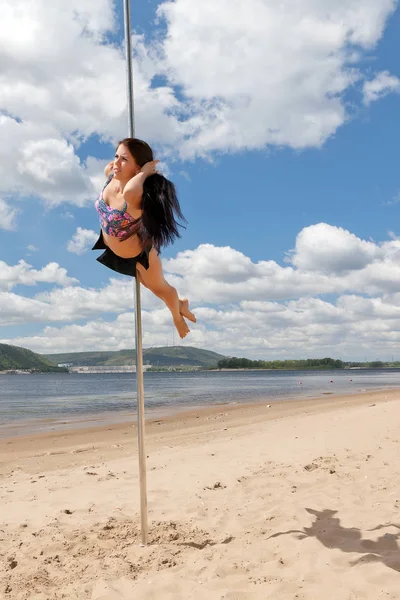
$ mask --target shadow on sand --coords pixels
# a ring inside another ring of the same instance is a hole
[[[274,533],[269,539],[279,537],[283,535],[298,534],[297,538],[301,540],[313,537],[326,547],[332,549],[338,549],[344,552],[361,554],[360,558],[350,562],[351,566],[365,563],[380,562],[389,568],[400,572],[400,548],[397,541],[400,536],[400,525],[390,523],[378,526],[368,531],[376,531],[392,527],[396,528],[399,532],[394,534],[385,533],[376,540],[363,538],[360,530],[356,528],[348,528],[341,526],[339,518],[335,517],[337,511],[327,509],[322,511],[306,508],[307,512],[314,516],[315,520],[310,527],[305,527],[301,530],[292,530]]]

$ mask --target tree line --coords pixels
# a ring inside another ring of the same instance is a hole
[[[361,363],[359,362],[345,362],[341,360],[328,357],[324,358],[293,360],[275,360],[271,361],[257,360],[251,360],[246,358],[228,357],[218,361],[218,369],[285,369],[289,370],[300,369],[340,369],[353,367],[368,368],[400,367],[400,362],[387,363],[380,361],[374,361]]]

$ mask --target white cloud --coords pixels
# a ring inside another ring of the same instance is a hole
[[[106,314],[121,314],[134,308],[133,285],[129,278],[120,278],[111,278],[109,284],[101,289],[85,288],[70,284],[76,281],[70,278],[64,287],[37,293],[34,297],[28,298],[9,292],[0,293],[0,325],[15,324],[65,322],[70,323]],[[143,288],[142,299],[143,310],[161,309],[162,302],[147,290]],[[8,282],[4,282],[3,289],[11,289],[15,284],[16,273],[10,272]],[[32,274],[30,286],[40,281]],[[24,282],[28,280],[26,276],[23,280],[19,279],[18,283]]]
[[[323,273],[332,273],[341,274],[349,271],[362,269],[374,260],[383,257],[383,250],[374,243],[362,240],[345,229],[329,225],[324,222],[304,228],[297,236],[295,249],[289,254],[292,264],[305,271],[315,271]]]
[[[95,134],[104,142],[115,141],[126,132],[126,93],[124,57],[122,48],[107,42],[106,35],[116,27],[112,0],[72,0],[66,3],[61,0],[14,0],[6,2],[2,10],[0,29],[0,191],[26,196],[39,195],[47,204],[54,205],[67,202],[80,206],[93,199],[99,179],[90,172],[90,159],[82,165],[75,152],[82,141]],[[167,113],[179,104],[168,87],[152,88],[153,67],[140,38],[136,38],[138,57],[135,67],[135,91],[140,98],[136,108],[137,119],[150,141],[155,139],[173,141],[179,128],[175,118]],[[16,164],[8,160],[10,155],[20,157]]]
[[[322,223],[302,229],[297,237],[296,248],[289,255],[293,266],[283,267],[274,261],[261,261],[254,263],[243,254],[229,247],[220,248],[207,244],[179,253],[176,258],[163,261],[167,273],[172,274],[172,282],[186,294],[203,303],[219,304],[240,301],[244,299],[255,301],[269,299],[283,300],[307,296],[353,292],[370,294],[393,293],[400,291],[400,240],[392,240],[379,244],[362,240],[344,229]]]
[[[316,298],[300,299],[281,304],[259,301],[257,306],[243,302],[234,307],[224,307],[214,308],[198,307],[196,311],[200,323],[193,326],[191,334],[179,344],[207,348],[229,355],[236,355],[257,358],[278,358],[323,356],[327,355],[351,360],[396,354],[400,338],[400,310],[389,299],[369,298],[352,295],[339,297],[335,304]],[[93,319],[82,325],[74,324],[61,327],[47,326],[38,335],[30,337],[19,337],[12,340],[2,339],[1,343],[12,343],[45,353],[85,350],[115,350],[134,347],[134,321],[132,312],[124,312],[114,320]],[[171,319],[166,308],[150,311],[144,310],[142,314],[143,330],[143,342],[145,347],[171,344],[173,339]]]
[[[362,77],[354,58],[373,48],[382,36],[386,21],[397,4],[396,0],[344,0],[311,0],[280,2],[273,0],[220,0],[217,4],[212,0],[178,0],[161,4],[157,12],[167,23],[167,34],[160,44],[160,52],[164,59],[164,69],[170,81],[181,87],[192,108],[192,114],[185,123],[187,137],[181,149],[183,156],[206,154],[213,150],[236,151],[245,148],[262,148],[267,145],[288,146],[295,148],[319,147],[348,119],[342,95]]]
[[[0,292],[0,325],[2,326],[23,324],[39,322],[40,323],[45,323],[52,320],[52,314],[49,310],[48,305],[33,298],[29,298],[10,292]],[[34,285],[35,283],[30,284]]]
[[[60,214],[60,216],[62,219],[69,220],[69,219],[74,220],[75,217],[74,216],[71,212],[67,211],[64,212]]]
[[[38,248],[32,244],[29,244],[27,247],[27,249],[31,252],[39,251],[38,250]]]
[[[67,202],[81,206],[94,197],[97,192],[93,187],[85,165],[81,165],[72,144],[63,139],[58,131],[46,123],[18,122],[10,117],[0,114],[0,188],[4,193],[30,197],[35,196],[41,197],[48,205],[53,206]],[[10,165],[7,157],[11,154],[17,156],[17,160]]]
[[[41,334],[30,337],[20,337],[14,340],[14,344],[29,348],[40,353],[67,352],[77,350],[82,351],[94,349],[103,350],[133,348],[135,344],[135,325],[133,311],[120,314],[113,322],[108,322],[101,319],[94,319],[83,325],[72,324],[62,327],[46,326]],[[169,313],[165,310],[154,311],[150,313],[144,310],[142,314],[143,334],[143,342],[145,346],[164,345],[172,342],[172,328]],[[1,343],[11,343],[7,340],[2,340]]]
[[[374,79],[365,82],[363,87],[364,103],[367,105],[382,98],[390,93],[394,91],[400,93],[400,79],[396,76],[391,75],[388,71],[382,71],[376,75]]]
[[[17,228],[16,218],[19,212],[17,208],[10,206],[4,199],[0,198],[0,211],[1,217],[0,224],[0,228],[9,231],[11,231]]]
[[[348,118],[343,94],[363,78],[359,60],[381,40],[386,22],[397,4],[396,0],[309,0],[278,3],[273,0],[219,0],[177,0],[159,5],[158,14],[162,21],[151,40],[134,35],[135,100],[137,131],[151,143],[155,142],[167,153],[185,158],[210,155],[214,151],[238,151],[248,148],[260,149],[269,146],[304,148],[321,146]],[[7,0],[2,8],[0,32],[0,194],[41,197],[46,204],[54,206],[66,202],[80,206],[92,200],[98,190],[102,165],[91,158],[81,164],[75,152],[82,142],[95,135],[103,142],[115,141],[126,132],[125,68],[122,47],[108,41],[107,34],[115,33],[116,23],[112,0],[52,0]],[[363,89],[369,98],[377,98],[395,84],[385,71]],[[156,75],[165,76],[165,84],[154,84]],[[18,161],[9,161],[9,155],[18,156]]]
[[[297,236],[296,247],[290,254],[291,266],[282,266],[274,261],[260,261],[256,263],[242,253],[230,247],[217,247],[210,244],[201,245],[196,249],[179,252],[175,258],[163,260],[164,271],[171,284],[176,286],[182,295],[187,295],[197,304],[222,305],[248,301],[253,308],[261,301],[266,311],[265,301],[283,301],[326,294],[344,294],[353,293],[374,295],[400,293],[400,241],[391,234],[389,240],[382,243],[366,241],[341,228],[321,223],[303,229]],[[18,265],[11,267],[3,263],[3,289],[11,289],[17,282],[53,280],[63,284],[63,288],[37,293],[35,300],[47,304],[49,313],[54,314],[54,320],[68,320],[86,317],[92,313],[120,313],[132,307],[132,281],[124,276],[113,277],[102,290],[86,289],[76,285],[67,285],[73,281],[66,277],[66,271],[53,262],[51,267],[57,270],[58,275],[49,273],[50,264],[39,273],[21,260]],[[88,236],[95,237],[95,233],[79,228],[72,244],[79,252],[84,246]],[[143,290],[145,306],[150,310],[161,305],[148,290]]]
[[[74,253],[80,255],[85,253],[96,241],[98,237],[98,233],[93,231],[78,227],[72,239],[68,242],[67,249],[69,252]]]
[[[20,260],[16,265],[12,266],[0,260],[0,290],[10,290],[19,285],[25,285],[32,286],[38,283],[53,283],[62,286],[68,286],[79,281],[74,278],[68,277],[66,269],[61,267],[55,262],[49,263],[40,270],[35,269],[23,260]]]
[[[388,240],[378,243],[363,240],[342,228],[321,223],[303,229],[297,237],[295,250],[291,254],[292,265],[281,266],[274,261],[252,262],[250,258],[232,248],[203,245],[177,254],[176,258],[162,261],[167,279],[183,295],[187,295],[198,318],[188,339],[179,343],[209,348],[223,353],[256,357],[290,357],[332,355],[348,359],[369,356],[373,347],[374,356],[395,353],[400,339],[400,242],[392,232]],[[126,277],[112,277],[105,287],[97,289],[68,284],[65,270],[55,265],[36,271],[21,261],[17,267],[0,266],[0,273],[8,273],[2,287],[7,290],[17,283],[54,281],[65,286],[40,292],[32,298],[4,292],[0,296],[0,324],[42,323],[46,327],[35,337],[20,336],[2,342],[18,344],[41,352],[127,348],[133,346],[133,281]],[[160,300],[142,287],[144,346],[164,345],[173,341],[173,328],[171,316]],[[333,299],[327,301],[323,294],[333,294]]]

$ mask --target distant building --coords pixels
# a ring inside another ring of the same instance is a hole
[[[96,373],[136,373],[136,365],[122,365],[120,366],[73,366],[69,367],[69,371],[75,373],[91,374]],[[143,370],[145,371],[151,368],[151,365],[143,365]]]

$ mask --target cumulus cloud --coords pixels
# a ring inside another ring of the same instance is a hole
[[[235,151],[245,148],[262,148],[268,145],[288,146],[294,148],[318,147],[346,121],[347,113],[343,93],[357,83],[361,75],[356,59],[374,47],[382,35],[386,21],[396,6],[396,0],[348,0],[344,2],[333,0],[276,2],[272,0],[221,0],[217,4],[213,1],[177,0],[160,4],[158,14],[166,21],[167,33],[160,43],[164,71],[172,84],[180,86],[192,106],[192,114],[185,122],[187,136],[181,150],[183,156],[189,157],[214,151]]]
[[[5,261],[0,261],[0,290],[10,290],[19,285],[33,286],[39,283],[53,283],[62,286],[68,286],[75,283],[79,283],[77,279],[68,276],[66,269],[61,267],[55,262],[49,263],[40,270],[35,269],[24,260],[20,260],[16,265],[10,266]]]
[[[291,266],[283,266],[274,261],[260,261],[256,263],[242,253],[230,247],[218,247],[207,244],[177,254],[176,258],[164,259],[163,264],[168,281],[177,288],[182,296],[189,296],[196,306],[227,306],[245,302],[246,309],[277,312],[282,302],[331,294],[341,295],[346,294],[392,295],[400,293],[400,241],[395,238],[379,244],[361,239],[344,229],[321,223],[303,229],[297,237],[295,249],[290,253]],[[76,280],[67,277],[66,271],[53,262],[38,272],[23,261],[12,267],[2,263],[0,285],[3,290],[11,290],[16,284],[34,285],[41,282],[53,282],[63,287],[39,293],[22,304],[4,296],[0,300],[1,322],[42,322],[49,321],[70,322],[105,313],[122,314],[133,307],[132,281],[124,277],[113,277],[103,289],[86,289],[76,284]],[[81,253],[92,233],[91,244],[96,234],[79,228],[70,246]],[[145,311],[159,310],[163,303],[143,288],[143,304]]]
[[[372,242],[362,240],[345,229],[329,225],[324,222],[304,228],[297,236],[295,248],[292,252],[289,259],[292,264],[305,271],[315,271],[323,273],[341,274],[349,271],[360,270],[376,259],[383,258],[384,250]]]
[[[363,240],[342,228],[320,223],[303,229],[297,236],[295,248],[290,254],[291,264],[281,265],[274,261],[253,262],[250,258],[230,247],[219,248],[209,244],[178,253],[176,257],[162,261],[167,279],[181,294],[189,297],[198,319],[189,338],[180,343],[213,349],[226,354],[240,354],[251,357],[290,357],[332,355],[352,359],[368,356],[374,347],[374,356],[395,354],[400,338],[400,242],[392,233],[389,239],[379,243]],[[35,336],[1,340],[44,352],[127,348],[133,346],[133,287],[131,279],[121,276],[112,277],[104,288],[85,288],[67,281],[65,271],[53,264],[37,272],[22,261],[14,268],[3,263],[0,267],[4,292],[0,293],[0,324],[42,323],[45,328]],[[164,304],[146,289],[142,288],[144,345],[149,346],[164,345],[173,341],[172,319]],[[18,283],[31,284],[53,281],[64,286],[37,292],[31,299],[8,291]]]
[[[198,324],[193,326],[190,336],[179,344],[208,348],[229,355],[239,355],[257,358],[299,358],[328,355],[349,360],[390,356],[398,350],[400,318],[399,308],[390,299],[366,298],[354,295],[339,297],[335,303],[316,298],[307,298],[290,301],[284,304],[258,301],[257,305],[243,302],[233,307],[197,307]],[[123,312],[113,321],[106,321],[101,318],[93,318],[84,324],[73,324],[59,327],[47,326],[36,336],[0,340],[3,343],[12,343],[45,353],[85,350],[115,350],[134,347],[134,321],[132,312]],[[143,342],[145,347],[171,344],[173,339],[171,319],[166,309],[159,308],[152,311],[144,310],[142,315],[143,327]]]
[[[391,75],[388,71],[382,71],[376,75],[374,79],[365,82],[363,88],[364,103],[367,105],[382,98],[392,92],[400,92],[400,79],[396,76]]]
[[[78,227],[75,233],[72,238],[67,245],[67,250],[72,253],[80,255],[85,253],[96,241],[98,237],[98,233],[93,231]]]
[[[361,59],[374,48],[381,38],[387,21],[397,4],[396,0],[330,0],[277,3],[273,0],[219,0],[175,0],[158,6],[158,28],[152,38],[133,35],[137,129],[151,143],[157,143],[163,154],[189,159],[199,156],[208,157],[214,152],[234,152],[249,148],[260,149],[270,146],[298,148],[319,147],[348,120],[345,92],[363,80]],[[91,157],[82,163],[76,155],[81,143],[93,136],[102,142],[115,142],[126,130],[125,66],[122,45],[108,39],[117,33],[114,6],[112,0],[52,0],[14,0],[3,5],[0,29],[0,193],[39,197],[51,206],[66,202],[81,206],[93,198],[101,173],[101,165],[93,163]],[[383,71],[371,82],[364,83],[364,94],[367,103],[395,88],[395,79]],[[19,157],[15,164],[7,159],[11,155]]]
[[[380,244],[363,240],[341,228],[322,223],[302,229],[297,237],[295,249],[290,252],[288,258],[292,266],[282,266],[275,261],[261,261],[254,263],[242,253],[229,247],[219,248],[209,244],[200,245],[197,249],[178,253],[177,257],[163,262],[167,273],[172,274],[174,284],[187,294],[201,302],[215,304],[240,301],[245,299],[254,301],[268,299],[283,300],[307,296],[353,292],[371,294],[394,293],[400,290],[400,240],[393,239]]]
[[[38,292],[35,296],[28,298],[9,292],[0,292],[0,325],[35,323],[65,322],[70,323],[109,313],[113,315],[133,310],[134,305],[133,286],[129,278],[111,278],[108,284],[100,289],[86,288],[70,284],[76,281],[71,278],[67,280],[65,287],[54,288],[50,290]],[[163,306],[160,300],[143,287],[142,304],[144,310],[158,310]],[[8,271],[8,280],[3,280],[2,289],[11,289],[15,284],[16,276],[14,272]],[[32,274],[30,286],[39,283],[39,279]],[[21,277],[18,282],[27,285],[28,278],[26,276],[21,282]]]
[[[58,0],[49,3],[45,0],[15,0],[3,6],[0,30],[0,191],[26,196],[37,195],[50,205],[67,202],[81,206],[93,197],[95,182],[90,171],[90,159],[82,165],[76,153],[81,143],[95,135],[103,142],[115,141],[126,132],[126,92],[124,54],[121,47],[107,40],[108,33],[115,32],[116,24],[112,0],[72,0],[68,3]],[[151,83],[155,70],[140,37],[135,37],[135,91],[138,98],[136,115],[150,142],[158,138],[162,143],[164,134],[172,144],[180,126],[170,113],[178,103],[170,88],[161,86],[154,88]],[[11,154],[19,157],[15,165],[8,160]]]
[[[13,344],[28,348],[41,353],[45,353],[92,350],[115,350],[135,347],[135,325],[133,312],[124,312],[111,322],[106,321],[100,318],[91,320],[85,324],[73,324],[62,327],[46,326],[40,334],[29,337],[19,337],[13,340]],[[172,326],[168,311],[162,309],[151,313],[142,310],[143,342],[145,346],[166,345],[172,341]],[[1,343],[12,343],[7,340],[2,340]]]
[[[82,166],[72,143],[65,141],[57,130],[45,123],[20,122],[8,116],[0,114],[0,191],[18,196],[39,197],[51,207],[66,202],[81,206],[94,197],[96,191],[93,186],[85,164]],[[17,156],[18,160],[10,166],[8,158],[10,154]]]

